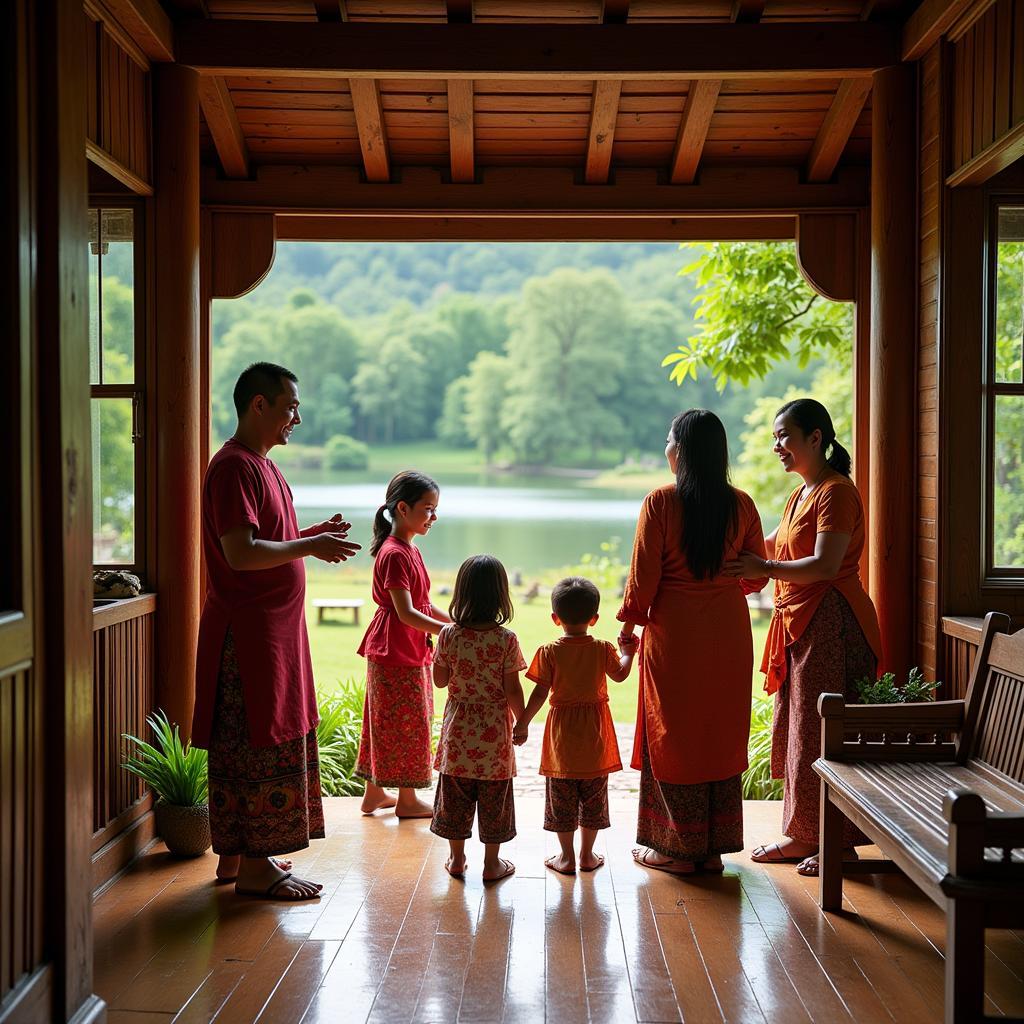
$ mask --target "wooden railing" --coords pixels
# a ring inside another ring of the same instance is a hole
[[[94,607],[93,623],[94,746],[93,765],[93,790],[94,794],[92,859],[94,890],[103,886],[147,846],[154,836],[152,797],[142,782],[122,769],[125,733],[147,738],[146,716],[154,710],[154,616],[157,596],[150,594]]]
[[[943,699],[961,699],[965,697],[975,656],[979,645],[984,620],[978,617],[956,616],[949,616],[942,619],[944,679],[939,696]]]

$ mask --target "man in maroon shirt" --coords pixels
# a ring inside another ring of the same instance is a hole
[[[209,798],[213,848],[221,857],[217,877],[236,880],[236,892],[284,900],[316,898],[322,886],[291,875],[289,862],[275,858],[308,847],[310,839],[324,836],[316,731],[318,713],[304,612],[306,556],[337,564],[356,553],[360,546],[347,540],[349,525],[341,515],[299,531],[290,488],[267,453],[276,445],[287,444],[293,429],[301,423],[297,377],[276,364],[255,363],[241,374],[233,391],[239,426],[212,459],[205,475],[202,500],[203,547],[209,586],[200,622],[192,742],[209,750]]]

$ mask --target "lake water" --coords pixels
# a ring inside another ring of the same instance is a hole
[[[575,478],[527,477],[497,474],[484,478],[444,478],[436,523],[427,536],[417,541],[430,569],[455,569],[470,555],[487,552],[501,559],[510,573],[519,570],[525,574],[577,563],[585,553],[598,554],[602,543],[618,537],[623,558],[629,559],[642,494],[590,487]],[[373,516],[382,501],[389,476],[372,479],[372,474],[336,474],[332,482],[311,481],[300,472],[288,473],[301,527],[340,511],[354,524],[350,536],[368,547]]]

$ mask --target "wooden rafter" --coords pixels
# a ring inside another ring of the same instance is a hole
[[[314,0],[318,22],[348,22],[346,0]]]
[[[670,172],[671,184],[690,184],[694,182],[710,123],[722,84],[721,80],[699,80],[691,82],[683,112],[673,154]]]
[[[807,164],[807,181],[812,182],[824,182],[831,178],[846,146],[870,92],[871,82],[865,78],[841,82],[814,142]]]
[[[590,117],[585,169],[585,181],[589,184],[604,184],[608,181],[622,81],[613,79],[602,79],[595,82]]]
[[[473,20],[473,0],[446,0],[446,9],[447,19],[449,23],[471,23]]]
[[[200,103],[225,175],[230,178],[247,178],[249,174],[249,154],[230,93],[224,79],[218,76],[206,76],[199,79],[199,95]]]
[[[627,21],[630,4],[630,0],[603,0],[601,16],[601,21],[606,24],[623,24]]]
[[[735,23],[755,23],[760,22],[765,6],[765,0],[732,0],[731,20]]]
[[[105,21],[107,15],[115,19],[120,27],[151,61],[166,62],[175,60],[173,24],[157,0],[104,0],[103,5],[94,5],[97,15]]]
[[[349,81],[354,113],[366,177],[368,181],[377,183],[388,182],[390,178],[390,160],[378,80],[365,78],[354,78]]]
[[[175,43],[178,60],[207,74],[362,78],[484,78],[523,77],[586,80],[613,78],[637,80],[667,78],[862,77],[898,61],[899,28],[877,22],[728,24],[724,23],[596,25],[442,24],[269,22],[213,19],[180,23],[176,29]]]
[[[472,79],[453,79],[448,81],[448,111],[451,178],[454,183],[470,183],[474,181],[475,174],[474,155],[475,146],[474,131],[474,91]]]
[[[950,30],[963,15],[973,8],[977,7],[979,0],[924,0],[907,20],[903,28],[902,49],[902,61],[916,60],[923,56],[931,46]],[[991,0],[981,0],[986,3]]]

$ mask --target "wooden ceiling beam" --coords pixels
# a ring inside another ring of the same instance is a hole
[[[449,23],[459,23],[464,24],[473,22],[473,0],[446,0],[446,9],[447,19]]]
[[[451,179],[454,183],[472,183],[475,178],[474,93],[473,81],[468,79],[452,79],[447,82],[449,135]]]
[[[608,181],[622,80],[603,79],[595,82],[591,108],[584,178],[587,184],[604,184]]]
[[[760,22],[764,12],[765,0],[733,0],[731,14],[731,21],[738,24],[748,24]]]
[[[978,0],[924,0],[907,20],[903,28],[902,39],[902,61],[918,60],[969,11],[979,5]],[[986,7],[992,0],[982,0]]]
[[[698,80],[691,83],[682,115],[673,154],[670,170],[670,180],[672,184],[692,184],[695,180],[704,145],[722,84],[721,80]]]
[[[142,51],[149,60],[159,62],[171,62],[175,60],[173,24],[158,0],[103,0],[102,4],[89,5],[103,21],[109,14]]]
[[[871,90],[871,81],[867,79],[850,79],[841,82],[814,142],[808,159],[806,176],[809,182],[825,182],[831,178],[837,166]]]
[[[518,24],[420,24],[269,22],[226,19],[184,22],[175,27],[177,61],[213,75],[373,78],[525,78],[592,80],[608,78],[637,80],[667,78],[863,77],[899,61],[899,27],[881,23],[644,24],[613,25],[581,24],[526,25]]]
[[[378,80],[354,77],[349,83],[365,174],[368,181],[376,183],[390,182],[390,161]]]
[[[437,168],[404,166],[397,184],[373,184],[362,179],[359,168],[328,165],[256,165],[250,181],[230,181],[218,176],[213,168],[203,169],[202,201],[213,208],[360,216],[447,217],[475,216],[564,218],[654,216],[671,217],[749,214],[780,216],[811,210],[859,209],[869,202],[870,171],[864,166],[841,166],[833,181],[825,184],[802,183],[799,168],[770,166],[744,167],[703,167],[699,183],[684,190],[666,183],[655,169],[617,168],[615,185],[585,185],[572,168],[479,168],[476,184],[454,184]]]
[[[603,0],[600,19],[603,24],[625,24],[628,18],[630,4],[630,0]]]
[[[348,22],[346,0],[314,0],[318,22]]]
[[[199,100],[224,173],[228,178],[248,178],[250,165],[247,145],[239,123],[231,96],[224,79],[218,76],[207,76],[199,78]]]

